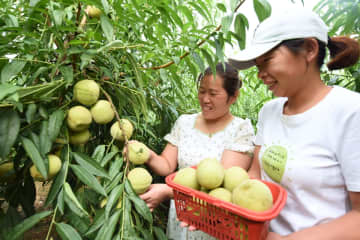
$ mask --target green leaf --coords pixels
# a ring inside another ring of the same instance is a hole
[[[102,5],[104,9],[106,15],[108,15],[110,11],[110,6],[107,0],[101,0]]]
[[[110,179],[110,178],[105,170],[101,167],[99,163],[95,161],[91,158],[83,153],[75,152],[73,154],[74,158],[76,161],[78,163],[88,171],[94,175],[104,177]]]
[[[53,183],[47,196],[46,202],[45,203],[45,207],[49,206],[55,199],[58,193],[61,189],[65,180],[66,176],[65,174],[66,174],[68,168],[69,160],[68,162],[67,160],[63,162],[62,167],[60,171],[57,175]]]
[[[40,138],[40,151],[42,156],[46,156],[49,152],[50,151],[52,146],[52,142],[48,134],[48,132],[49,126],[48,121],[43,121],[41,125]]]
[[[222,26],[221,30],[225,35],[229,30],[233,20],[233,14],[229,14],[231,15],[224,16],[221,20],[221,26]]]
[[[60,236],[63,240],[82,240],[82,239],[80,235],[73,227],[65,223],[56,223],[56,229]]]
[[[66,181],[64,184],[65,197],[65,201],[69,207],[73,210],[75,209],[71,206],[75,205],[77,209],[79,209],[82,213],[82,214],[78,212],[78,214],[81,218],[85,213],[85,215],[89,215],[88,214],[84,208],[82,206],[72,190],[70,186]]]
[[[106,184],[106,189],[104,190],[108,193],[114,189],[119,183],[122,180],[123,176],[123,172],[120,172],[116,175],[115,175],[113,179],[110,183]]]
[[[27,123],[31,123],[33,121],[37,108],[36,104],[32,104],[34,103],[30,104],[29,104],[26,111],[25,116],[26,114],[26,119]]]
[[[211,55],[204,49],[201,49],[202,54],[206,60],[211,69],[214,74],[216,73],[216,64],[213,60]]]
[[[26,231],[30,229],[34,226],[44,218],[48,216],[53,212],[51,211],[45,211],[38,213],[26,219],[22,222],[16,225],[6,236],[6,240],[16,240],[20,238]]]
[[[96,231],[104,224],[105,220],[105,211],[103,210],[99,210],[96,215],[92,225],[91,226],[85,234],[85,236],[89,236],[90,235]]]
[[[100,163],[103,158],[104,154],[105,154],[106,146],[104,145],[97,145],[91,157],[93,159],[95,159],[95,161]]]
[[[202,7],[197,4],[198,3],[193,2],[189,2],[190,5],[194,7],[196,11],[208,21],[210,22],[210,20],[207,14],[205,13],[207,12],[203,10],[205,9],[200,8]]]
[[[64,204],[65,206],[64,200],[65,202],[64,195],[64,191],[65,190],[61,189],[58,195],[57,200],[57,206],[59,210],[62,213],[60,214],[64,214],[64,206],[65,208]]]
[[[114,40],[114,30],[112,24],[107,16],[103,14],[101,14],[100,20],[101,26],[105,36],[106,37],[108,42],[110,42]]]
[[[120,217],[122,211],[119,209],[117,209],[111,217],[105,223],[102,227],[102,229],[98,232],[100,233],[96,236],[95,240],[111,240],[113,235],[115,231],[116,226]]]
[[[222,62],[224,62],[224,58],[223,47],[224,46],[223,43],[222,35],[219,35],[219,39],[215,39],[216,53],[217,58]]]
[[[218,9],[222,11],[222,12],[226,12],[227,10],[226,11],[226,6],[222,3],[217,3],[216,5]]]
[[[254,0],[253,3],[255,11],[260,22],[261,22],[271,15],[271,10],[272,12],[271,6],[268,2],[267,0]]]
[[[13,110],[7,109],[0,109],[0,158],[5,158],[10,152],[12,147],[16,140],[19,133],[20,125],[20,118],[17,112]]]
[[[64,15],[64,11],[62,10],[54,10],[53,13],[54,21],[56,26],[61,26],[62,24],[63,17]]]
[[[137,212],[145,219],[151,224],[153,223],[153,220],[151,212],[149,208],[143,200],[141,199],[136,195],[128,195],[129,198],[133,203]]]
[[[202,73],[206,70],[205,69],[204,63],[202,59],[197,52],[192,52],[192,56],[195,62],[198,66],[200,70],[201,74]]]
[[[121,237],[121,239],[133,239],[136,235],[135,231],[133,227],[133,223],[131,217],[131,204],[130,200],[126,197],[123,199],[124,203],[123,202],[122,216],[121,223],[119,233],[120,231]]]
[[[128,53],[126,53],[126,55],[129,60],[129,63],[130,61],[132,67],[138,84],[141,89],[142,89],[144,84],[143,85],[143,81],[140,73],[138,69],[137,63],[136,63],[135,59],[132,54]]]
[[[111,192],[110,196],[108,198],[105,209],[105,218],[107,219],[109,215],[111,210],[115,204],[117,204],[120,197],[123,193],[124,189],[124,184],[123,184],[116,186]]]
[[[22,137],[21,140],[24,148],[28,155],[31,159],[35,165],[37,169],[44,178],[47,179],[48,175],[48,164],[47,164],[44,162],[49,160],[47,159],[43,159],[39,151],[31,140],[25,137]]]
[[[181,5],[177,7],[177,10],[182,12],[185,16],[187,18],[188,22],[194,24],[194,20],[191,10],[185,6]]]
[[[19,87],[9,84],[5,83],[4,84],[0,84],[0,101],[4,99],[6,97],[16,92]]]
[[[105,156],[101,161],[101,166],[103,167],[110,161],[111,161],[112,158],[118,154],[118,152],[111,152],[105,155]]]
[[[59,109],[51,114],[49,118],[48,131],[48,135],[50,139],[51,142],[55,141],[55,140],[59,134],[59,133],[65,117],[65,115],[64,111]]]
[[[1,72],[1,83],[11,82],[9,81],[13,80],[11,79],[21,72],[24,67],[27,64],[25,63],[27,62],[14,60],[14,61],[11,62],[4,66]]]
[[[95,177],[92,175],[82,167],[78,165],[73,165],[71,164],[70,166],[77,177],[84,183],[97,192],[102,195],[106,197],[107,195],[104,189]]]
[[[235,32],[238,37],[238,41],[239,43],[240,49],[244,49],[245,48],[246,40],[246,29],[250,28],[249,27],[249,24],[246,17],[242,14],[240,13],[235,17],[234,28]]]
[[[154,226],[153,225],[153,230],[157,240],[166,240],[168,239],[165,234],[163,230],[161,228]]]

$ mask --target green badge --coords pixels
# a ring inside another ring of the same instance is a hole
[[[279,183],[280,183],[281,180],[284,172],[287,160],[287,149],[281,146],[277,145],[272,145],[266,149],[261,159],[263,168],[267,175],[275,181]]]

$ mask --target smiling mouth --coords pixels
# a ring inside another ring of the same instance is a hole
[[[270,82],[265,84],[267,85],[267,86],[269,90],[275,89],[273,88],[276,86],[277,82]]]
[[[208,106],[204,106],[202,109],[204,110],[202,111],[210,111],[214,108]]]

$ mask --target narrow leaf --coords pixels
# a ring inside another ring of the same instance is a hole
[[[42,155],[42,156],[46,156],[49,152],[50,151],[52,146],[52,142],[49,136],[48,131],[48,121],[43,121],[41,125],[40,138],[40,151]]]
[[[25,116],[26,114],[26,119],[27,123],[31,123],[33,121],[37,108],[36,104],[32,104],[34,103],[30,104],[29,104],[26,111]]]
[[[97,192],[102,195],[106,197],[107,195],[104,189],[95,177],[88,172],[87,170],[82,167],[78,165],[70,165],[73,171],[78,178],[84,183]]]
[[[49,160],[45,159],[43,159],[39,151],[31,140],[27,138],[23,137],[22,136],[21,140],[24,148],[28,155],[31,159],[35,165],[37,169],[44,178],[47,179],[48,175],[48,165],[44,162]]]
[[[102,159],[104,155],[106,150],[106,146],[104,145],[98,145],[95,149],[91,157],[93,159],[97,162],[101,162]]]
[[[0,84],[0,101],[2,100],[9,95],[10,95],[16,92],[19,87],[9,84],[3,83],[5,84]]]
[[[161,228],[154,226],[153,227],[153,231],[155,235],[155,238],[159,240],[166,240],[168,239],[165,234],[163,230]]]
[[[95,239],[96,240],[111,240],[113,235],[115,231],[115,228],[117,224],[120,217],[120,215],[122,211],[118,209],[114,213],[105,223],[99,233]]]
[[[107,38],[108,42],[110,42],[114,40],[114,30],[112,25],[110,21],[106,15],[102,14],[100,18],[100,21],[102,29],[106,38]]]
[[[80,210],[86,215],[88,215],[88,214],[84,208],[82,206],[75,195],[70,186],[66,181],[64,184],[65,197],[65,201],[68,205],[70,208],[71,204],[69,203],[72,203]],[[70,200],[71,202],[68,201]]]
[[[63,240],[82,240],[82,239],[78,232],[71,226],[65,223],[56,223],[56,229],[60,236]]]
[[[104,224],[105,220],[105,212],[104,210],[100,210],[95,217],[95,218],[92,225],[91,226],[87,231],[85,234],[85,236],[89,236],[90,235],[96,231]]]
[[[107,219],[109,215],[111,210],[115,203],[117,203],[119,199],[123,192],[124,188],[124,184],[123,184],[116,186],[111,192],[110,197],[109,195],[108,200],[105,209],[105,218]]]
[[[65,180],[66,176],[65,175],[67,171],[68,167],[69,161],[64,161],[62,165],[62,167],[60,171],[57,175],[53,183],[47,196],[46,202],[45,203],[45,207],[49,206],[55,199],[58,193],[61,189]]]
[[[27,62],[22,61],[18,61],[16,60],[9,63],[4,66],[1,72],[1,83],[3,83],[10,82],[14,76],[15,77],[18,73],[20,73],[24,67],[26,63]]]
[[[48,131],[48,135],[50,139],[50,141],[54,142],[57,136],[58,136],[62,125],[65,117],[65,115],[64,111],[60,110],[57,110],[51,114],[49,118]]]
[[[11,240],[15,240],[21,237],[26,231],[30,229],[38,223],[39,221],[48,216],[53,212],[51,211],[44,211],[30,217],[26,219],[22,222],[18,224],[9,232],[8,233],[6,239]]]
[[[255,11],[260,22],[261,22],[271,15],[271,6],[268,2],[267,0],[254,0],[253,3]]]
[[[5,158],[10,152],[12,147],[16,140],[17,139],[20,127],[20,119],[18,114],[16,111],[7,109],[0,109],[0,158]]]
[[[93,160],[93,159],[82,153],[78,153],[74,152],[73,155],[77,163],[78,163],[88,171],[94,175],[104,177],[110,179],[110,178],[105,170],[101,167],[99,163]]]
[[[153,218],[149,208],[143,200],[141,199],[136,195],[129,195],[129,198],[133,203],[137,212],[145,219],[151,224],[153,223]]]

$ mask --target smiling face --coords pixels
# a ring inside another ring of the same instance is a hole
[[[304,77],[307,70],[307,64],[305,56],[301,53],[296,55],[291,52],[287,47],[280,45],[280,46],[259,57],[255,60],[258,71],[258,76],[268,87],[268,89],[272,91],[275,96],[280,97],[290,97],[294,95],[296,91],[302,88],[305,83],[306,79]]]
[[[229,109],[232,103],[236,101],[237,94],[234,96],[229,96],[223,86],[223,79],[217,75],[216,76],[215,82],[213,78],[213,73],[208,75],[204,76],[200,83],[198,93],[198,97],[199,101],[202,111],[203,117],[208,120],[214,120],[220,118],[229,113]]]

